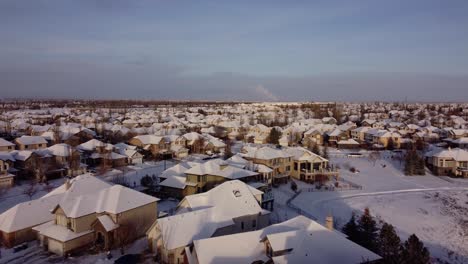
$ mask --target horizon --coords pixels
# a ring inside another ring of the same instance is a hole
[[[468,102],[468,33],[468,2],[458,0],[447,2],[435,0],[397,1],[300,1],[290,2],[272,1],[198,2],[166,1],[45,1],[8,0],[0,2],[0,27],[4,38],[0,51],[0,84],[3,98],[110,100],[129,99],[138,100],[278,102],[329,101],[348,102]]]

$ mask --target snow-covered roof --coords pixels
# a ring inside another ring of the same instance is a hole
[[[15,146],[15,144],[6,140],[2,138],[0,138],[0,147],[2,147]]]
[[[159,199],[142,193],[120,185],[115,185],[104,189],[96,193],[78,196],[72,199],[61,201],[58,205],[64,212],[67,217],[75,218],[93,213],[101,213],[105,212],[115,214],[130,210],[144,205],[158,201]]]
[[[35,230],[39,231],[41,235],[52,238],[59,241],[64,242],[72,240],[91,233],[93,232],[93,230],[89,230],[82,232],[76,233],[64,226],[54,224],[53,221],[51,221],[35,228]]]
[[[101,224],[107,232],[111,231],[119,227],[119,225],[115,223],[109,215],[102,215],[98,217],[97,218],[97,219]]]
[[[163,137],[154,135],[140,135],[135,137],[133,137],[139,140],[144,145],[155,145],[159,144]]]
[[[352,242],[336,232],[329,230],[312,220],[303,216],[298,216],[287,221],[277,224],[269,226],[261,230],[236,234],[197,240],[194,241],[194,249],[199,263],[252,263],[259,260],[266,262],[269,260],[265,250],[264,239],[268,239],[274,250],[287,249],[291,249],[290,252],[281,256],[273,257],[273,263],[361,263],[363,259],[371,261],[381,259],[378,255]]]
[[[434,152],[430,152],[425,155],[427,156],[443,158],[447,158],[452,159],[456,161],[468,161],[468,151],[458,148],[454,148],[456,149],[451,149],[435,150]]]
[[[93,151],[98,147],[106,147],[107,145],[107,144],[100,141],[96,139],[92,139],[88,141],[84,143],[83,143],[76,147],[79,149],[87,151]]]
[[[88,174],[84,174],[71,179],[69,187],[67,190],[67,184],[62,185],[40,198],[35,200],[30,201],[17,204],[0,215],[0,230],[7,233],[39,225],[54,219],[54,215],[50,211],[61,201],[65,201],[73,198],[79,195],[85,195],[102,189],[111,185],[95,177]]]
[[[12,155],[11,153],[7,152],[0,152],[0,160],[7,161],[7,160],[12,161],[13,161],[14,163],[15,159]]]
[[[238,179],[257,175],[257,173],[252,171],[246,170],[235,166],[229,165],[229,163],[223,160],[219,159],[214,159],[208,161],[204,163],[199,164],[185,171],[185,174],[204,175],[212,175],[219,176],[230,179]]]
[[[264,212],[253,195],[252,190],[253,188],[240,181],[235,180],[226,182],[204,193],[186,196],[184,199],[188,202],[191,212],[184,209],[175,215],[159,219],[157,223],[161,231],[166,249],[173,249],[188,245],[194,240],[211,237],[217,229],[234,224],[233,219],[242,216],[258,214]]]
[[[20,137],[15,139],[15,141],[19,144],[24,145],[41,144],[47,144],[47,142],[43,137],[39,136],[22,136]]]
[[[274,159],[279,158],[285,158],[292,157],[292,155],[283,151],[280,149],[276,149],[266,146],[258,148],[255,147],[245,146],[244,149],[247,153],[246,152],[243,156],[248,158],[252,158],[266,160]]]

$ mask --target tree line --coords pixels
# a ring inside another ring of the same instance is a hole
[[[356,219],[356,215],[353,213],[349,221],[344,226],[342,229],[343,233],[347,235],[350,240],[378,254],[383,258],[376,263],[387,264],[426,264],[430,263],[430,254],[428,250],[415,234],[413,234],[405,241],[403,243],[392,225],[385,222],[382,223],[380,227],[370,213],[370,211],[367,207],[359,219]]]

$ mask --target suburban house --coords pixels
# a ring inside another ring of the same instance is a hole
[[[246,136],[246,140],[253,143],[260,144],[266,144],[271,130],[271,128],[266,126],[262,124],[255,124],[257,125],[250,127],[249,132]]]
[[[40,198],[25,202],[20,203],[0,214],[0,233],[3,244],[7,247],[12,247],[19,244],[36,239],[36,235],[32,228],[54,220],[54,216],[50,211],[61,201],[71,199],[78,196],[94,193],[109,187],[109,184],[91,175],[85,174],[74,178]]]
[[[337,180],[339,173],[337,169],[329,166],[328,160],[304,148],[300,147],[292,147],[284,149],[284,151],[292,156],[293,164],[290,174],[293,178],[308,182],[322,182],[327,181],[333,179]]]
[[[285,183],[289,178],[291,174],[292,164],[292,155],[280,149],[277,149],[266,146],[257,148],[257,147],[248,146],[244,146],[242,153],[242,157],[247,160],[251,161],[255,164],[262,164],[272,169],[273,183]]]
[[[195,240],[231,234],[256,230],[260,229],[268,225],[269,211],[262,209],[259,204],[262,192],[237,180],[225,182],[214,188],[204,193],[186,196],[179,204],[177,211],[175,215],[157,219],[147,233],[148,240],[151,251],[156,254],[161,263],[187,263],[187,249],[193,247],[193,241]]]
[[[468,177],[468,151],[458,148],[454,149],[448,148],[450,149],[435,150],[425,154],[426,159],[426,163],[429,169],[436,175],[445,175],[459,177]]]
[[[374,146],[382,147],[385,148],[389,147],[389,142],[393,142],[393,147],[396,148],[400,148],[400,142],[401,138],[402,138],[400,134],[396,132],[390,132],[385,130],[381,130],[373,135],[373,141]]]
[[[219,159],[215,159],[193,166],[185,171],[187,187],[189,189],[188,193],[199,193],[207,191],[211,189],[217,185],[229,180],[240,180],[246,182],[256,180],[258,173],[235,166],[231,165],[226,161]]]
[[[363,126],[356,128],[352,130],[351,131],[351,138],[355,140],[360,143],[364,143],[365,141],[365,134],[369,129],[370,131],[371,127]]]
[[[216,237],[195,239],[193,248],[188,246],[185,251],[188,263],[206,264],[245,263],[353,263],[373,262],[382,258],[378,255],[349,240],[342,234],[334,230],[329,226],[325,227],[310,219],[303,216],[297,216],[287,221],[266,227],[260,230]]]
[[[40,136],[22,136],[14,140],[19,150],[30,150],[43,149],[47,148],[47,143],[46,139]]]
[[[157,217],[157,203],[158,199],[120,185],[113,185],[96,192],[76,196],[72,198],[65,197],[55,204],[51,211],[53,215],[53,220],[37,226],[33,227],[42,246],[52,253],[63,255],[94,245],[103,250],[107,250],[125,245],[144,235],[148,229]]]
[[[6,140],[2,138],[0,138],[0,152],[7,152],[15,150],[15,144]]]
[[[15,160],[12,155],[8,152],[0,152],[0,188],[9,187],[13,186],[14,182],[14,179],[15,175],[10,173],[9,171],[13,168],[13,165]]]
[[[128,144],[133,145],[139,147],[145,150],[150,152],[154,156],[158,156],[159,154],[163,154],[169,151],[170,146],[162,136],[150,135],[139,135],[129,140]]]

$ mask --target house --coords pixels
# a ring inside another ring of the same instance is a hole
[[[225,151],[226,145],[224,142],[217,138],[213,136],[208,134],[204,134],[205,142],[204,147],[204,151],[209,154],[212,153],[224,153]]]
[[[425,154],[426,162],[428,168],[432,170],[435,175],[446,175],[458,177],[468,177],[468,151],[458,148],[454,149],[448,148],[450,149],[435,150]]]
[[[337,142],[341,140],[345,140],[349,139],[350,135],[350,132],[346,130],[346,131],[337,128],[332,131],[327,133],[328,141],[329,145],[333,146],[337,146]]]
[[[279,183],[285,183],[289,179],[292,167],[292,155],[280,149],[275,149],[267,146],[258,148],[249,146],[244,146],[242,156],[243,158],[252,162],[255,164],[262,164],[272,169],[273,181],[274,184]]]
[[[19,244],[38,238],[32,228],[54,220],[54,215],[50,212],[56,204],[63,200],[73,199],[74,197],[97,192],[111,185],[91,175],[85,174],[74,178],[40,198],[25,202],[20,203],[0,214],[0,237],[3,244],[7,247],[12,247]]]
[[[140,135],[134,137],[127,142],[131,145],[132,145],[136,146],[148,151],[154,156],[168,152],[170,146],[162,136],[150,135]]]
[[[248,232],[215,237],[196,239],[193,243],[193,248],[188,246],[185,250],[186,257],[189,263],[209,264],[254,263],[321,263],[325,264],[344,263],[362,263],[363,260],[372,262],[382,258],[378,255],[349,240],[342,234],[334,230],[331,230],[304,216],[298,216],[284,222],[266,227],[259,230]]]
[[[203,163],[195,165],[184,172],[186,176],[187,188],[189,188],[189,193],[200,193],[211,189],[217,185],[229,180],[241,180],[245,182],[254,181],[257,177],[258,173],[231,165],[227,162],[220,159],[214,159]]]
[[[263,228],[268,225],[269,211],[262,209],[259,204],[262,192],[255,189],[238,180],[225,182],[205,193],[186,196],[179,204],[175,215],[157,219],[148,231],[147,236],[151,251],[156,254],[161,263],[185,263],[186,253],[186,247],[192,247],[194,240],[220,236],[230,234],[251,231]]]
[[[46,139],[40,136],[22,136],[14,140],[19,150],[30,150],[43,149],[47,148],[47,143]]]
[[[257,125],[250,127],[249,132],[246,136],[246,140],[253,143],[258,144],[266,144],[272,128],[266,126],[262,124],[255,124]]]
[[[0,138],[0,152],[9,152],[14,150],[15,148],[15,144],[6,140],[2,138]]]
[[[360,148],[360,143],[355,140],[351,138],[346,140],[341,140],[337,142],[337,145],[339,149],[356,149]]]
[[[139,164],[143,163],[143,156],[142,154],[138,152],[137,147],[135,146],[128,145],[124,143],[120,143],[115,145],[114,146],[119,154],[127,157],[127,163],[130,164]]]
[[[370,131],[371,127],[363,126],[356,128],[352,130],[351,131],[351,138],[355,140],[360,143],[364,143],[365,141],[365,134],[369,129]]]
[[[37,235],[41,245],[49,251],[58,255],[65,255],[93,245],[102,250],[107,250],[125,245],[143,236],[157,217],[157,203],[158,199],[120,185],[114,185],[95,192],[76,196],[72,198],[61,200],[52,207],[53,220],[37,226],[33,228]]]
[[[321,182],[333,179],[337,180],[339,173],[337,169],[329,167],[328,160],[308,150],[301,147],[290,147],[283,150],[290,155],[291,155],[293,163],[292,169],[290,174],[293,178],[304,181],[309,182]]]
[[[392,142],[393,146],[391,147],[396,148],[400,148],[400,142],[401,138],[402,138],[400,134],[396,132],[391,132],[384,130],[382,130],[373,135],[373,144],[376,145],[386,148],[392,145],[389,143]]]
[[[13,186],[14,182],[14,179],[15,175],[10,173],[10,171],[13,167],[13,165],[15,160],[13,156],[8,152],[0,152],[0,188],[9,187]]]

